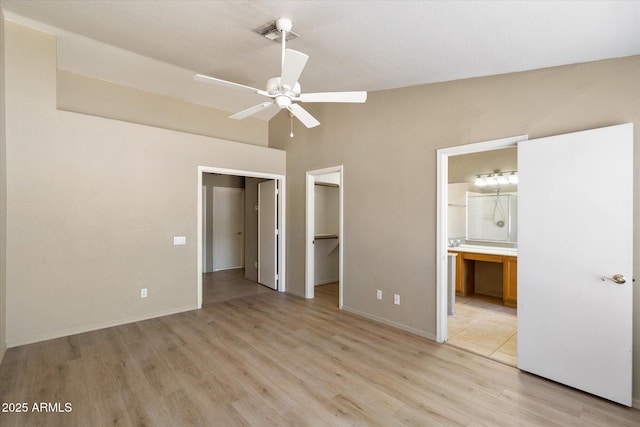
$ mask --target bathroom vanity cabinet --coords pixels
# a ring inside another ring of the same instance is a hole
[[[517,257],[513,256],[503,256],[503,300],[505,305],[515,307],[517,306]]]
[[[508,250],[502,251],[497,248],[488,249],[480,247],[475,248],[470,245],[472,247],[462,247],[450,248],[448,252],[457,254],[456,261],[456,294],[463,296],[471,295],[475,293],[475,262],[478,261],[498,263],[502,264],[503,274],[502,273],[503,285],[503,301],[506,306],[517,307],[517,253],[513,250]]]

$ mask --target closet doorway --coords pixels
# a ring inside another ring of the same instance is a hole
[[[342,309],[344,284],[343,279],[343,166],[336,166],[307,172],[306,206],[306,260],[305,283],[305,298],[314,298],[316,290],[323,293],[324,298],[338,294],[335,303]]]

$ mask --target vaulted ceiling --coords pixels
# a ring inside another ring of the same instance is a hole
[[[633,1],[258,1],[139,1],[0,0],[0,4],[7,19],[39,28],[58,36],[58,64],[63,69],[235,112],[261,101],[261,97],[193,82],[193,74],[201,73],[263,89],[267,79],[280,74],[280,45],[256,34],[252,30],[281,16],[291,18],[298,37],[287,46],[308,54],[310,58],[300,80],[304,91],[378,90],[533,69],[640,54],[640,2]]]

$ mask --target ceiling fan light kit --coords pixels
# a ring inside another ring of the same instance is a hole
[[[282,49],[281,76],[272,78],[267,81],[266,90],[260,89],[199,74],[194,77],[195,81],[217,85],[258,94],[273,99],[259,104],[229,116],[233,119],[242,119],[258,113],[266,109],[276,106],[282,109],[287,109],[290,115],[294,116],[309,129],[321,124],[297,102],[330,102],[353,103],[365,103],[367,96],[367,91],[338,92],[302,93],[298,80],[304,68],[309,57],[301,52],[286,48],[286,41],[289,34],[296,34],[291,32],[293,25],[290,19],[282,17],[255,30],[260,34],[272,40],[276,39],[273,35],[273,26],[281,35]]]

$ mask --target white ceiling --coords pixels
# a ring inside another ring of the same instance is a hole
[[[259,96],[193,82],[193,74],[201,73],[263,89],[268,78],[280,75],[280,45],[256,34],[251,30],[282,15],[291,18],[299,37],[287,46],[308,54],[310,58],[300,80],[303,91],[377,90],[504,73],[640,54],[640,1],[246,1],[140,1],[0,0],[6,19],[41,28],[58,36],[58,65],[63,69],[235,112],[265,100]]]

